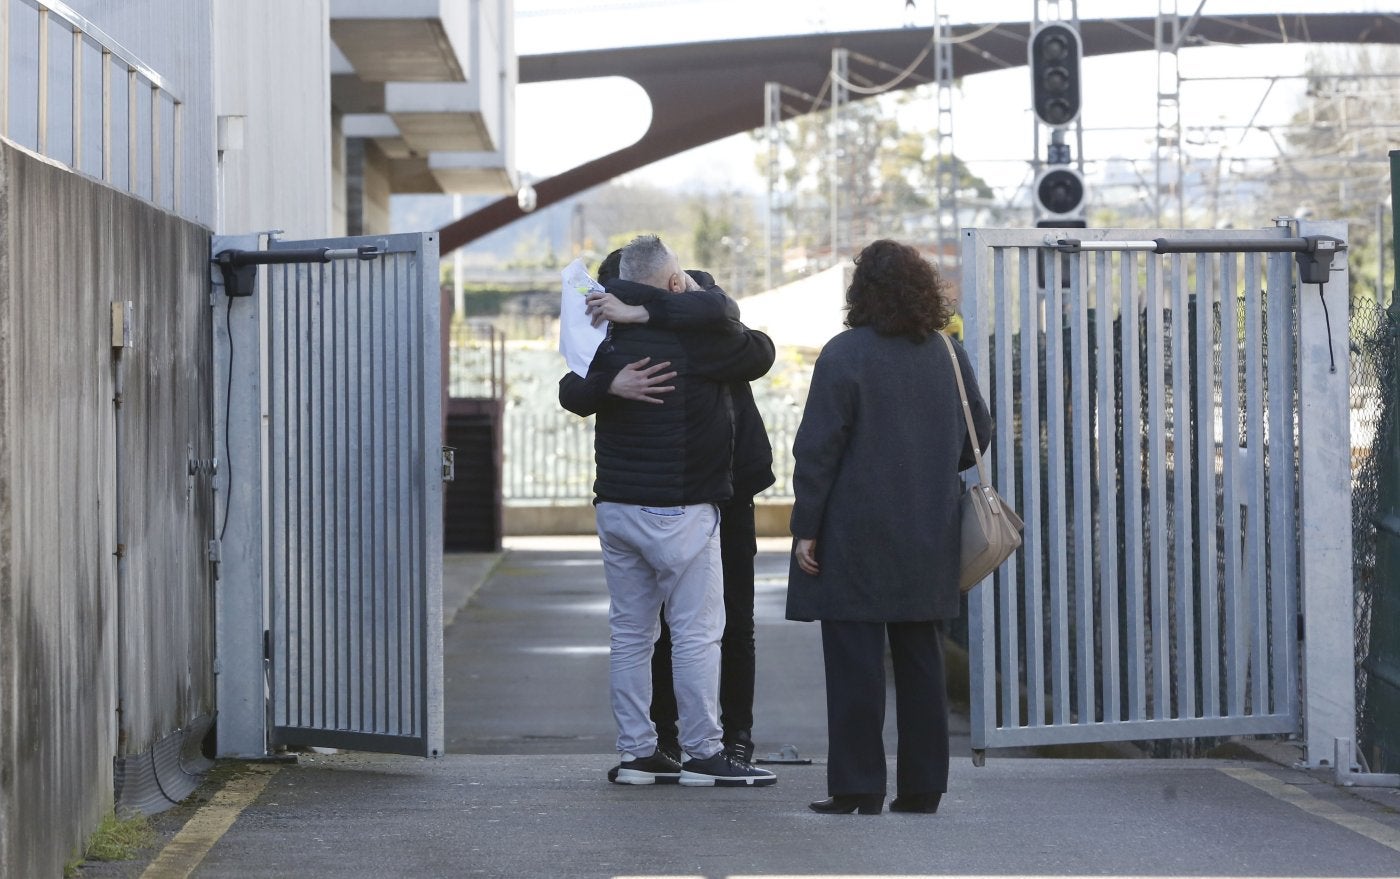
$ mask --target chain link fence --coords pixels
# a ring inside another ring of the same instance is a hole
[[[1400,574],[1381,550],[1380,519],[1396,511],[1385,509],[1384,485],[1395,480],[1395,468],[1400,467],[1400,449],[1393,446],[1395,401],[1400,390],[1400,362],[1396,346],[1400,325],[1394,313],[1373,302],[1355,302],[1351,318],[1351,403],[1353,580],[1355,592],[1355,654],[1358,658],[1356,689],[1358,752],[1377,771],[1395,772],[1400,766],[1400,678],[1393,671],[1400,659],[1400,629],[1394,622]]]

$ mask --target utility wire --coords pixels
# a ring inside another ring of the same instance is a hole
[[[868,95],[880,94],[896,87],[914,73],[920,65],[924,63],[936,43],[931,40],[918,57],[892,79],[883,84],[874,86],[862,86],[840,77],[828,76],[828,82],[834,79],[851,91],[859,94]],[[993,22],[965,35],[948,39],[948,43],[957,44],[970,42],[998,28],[999,24]]]

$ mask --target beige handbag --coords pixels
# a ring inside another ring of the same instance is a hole
[[[970,590],[993,572],[1021,546],[1023,521],[991,485],[986,465],[980,451],[980,446],[959,364],[950,339],[946,334],[939,332],[951,358],[960,396],[968,433],[977,462],[978,482],[967,486],[960,502],[961,532],[960,588],[964,593]]]

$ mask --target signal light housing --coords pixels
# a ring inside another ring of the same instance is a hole
[[[1058,218],[1073,217],[1081,215],[1087,198],[1084,179],[1077,170],[1069,166],[1057,165],[1045,168],[1036,179],[1033,191],[1038,215]]]
[[[1081,110],[1080,81],[1080,64],[1082,49],[1079,33],[1072,27],[1063,23],[1051,22],[1043,25],[1032,35],[1029,45],[1029,66],[1032,78],[1033,112],[1042,123],[1053,128],[1064,127],[1075,121]]]

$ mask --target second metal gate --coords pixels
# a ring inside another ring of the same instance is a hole
[[[1058,252],[1046,246],[1046,230],[968,230],[964,235],[962,304],[969,347],[998,428],[992,463],[997,486],[1026,521],[1025,544],[997,575],[970,594],[973,749],[1062,743],[1300,732],[1299,641],[1299,312],[1293,253],[1259,253],[1298,239],[1285,227],[1251,232],[1211,233],[1082,230],[1054,233],[1103,241],[1092,251]],[[1215,242],[1195,253],[1147,253],[1158,235]],[[1331,297],[1341,335],[1333,356],[1346,359],[1345,267]]]
[[[405,234],[362,238],[270,242],[258,251],[256,238],[215,240],[228,305],[215,304],[229,341],[224,447],[236,473],[260,470],[261,480],[231,485],[220,630],[221,752],[254,754],[263,746],[295,744],[432,756],[442,753],[442,483],[449,465],[444,461],[436,234]],[[246,641],[255,631],[259,637],[253,654]],[[266,714],[252,723],[253,708]]]

